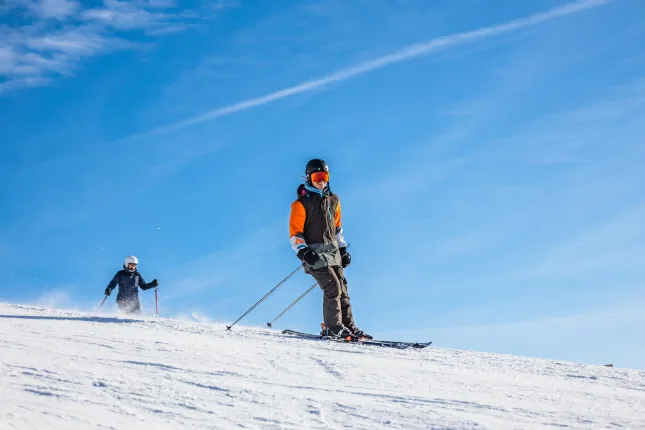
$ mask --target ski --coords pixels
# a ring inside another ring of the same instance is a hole
[[[325,340],[348,343],[359,343],[359,344],[394,348],[397,349],[405,349],[409,348],[422,349],[432,344],[432,342],[416,342],[394,341],[385,341],[373,339],[368,340],[366,339],[353,338],[349,339],[341,338],[337,338],[321,335],[323,334],[315,334],[286,329],[281,332],[285,334],[299,337],[314,340]]]

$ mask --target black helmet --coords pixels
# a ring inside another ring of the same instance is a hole
[[[329,168],[327,164],[324,160],[320,159],[312,159],[307,163],[306,168],[306,175],[308,180],[310,175],[310,174],[316,172],[329,172]]]

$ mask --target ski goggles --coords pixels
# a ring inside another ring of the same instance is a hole
[[[320,182],[329,182],[329,172],[325,171],[321,171],[323,172],[314,172],[310,174],[310,176],[311,182],[315,183]]]

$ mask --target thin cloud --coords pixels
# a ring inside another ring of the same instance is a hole
[[[0,94],[7,93],[14,90],[25,87],[29,87],[42,86],[49,84],[51,82],[49,79],[40,77],[26,77],[22,78],[15,78],[5,82],[0,83]]]
[[[139,4],[125,1],[105,0],[103,7],[90,9],[83,12],[83,18],[89,21],[96,21],[106,26],[121,30],[145,29],[156,27],[163,27],[175,17],[164,11],[166,7],[172,7],[168,4],[164,5],[156,4],[154,9],[148,10]]]
[[[259,257],[256,252],[256,246],[248,244],[262,243],[275,245],[268,245],[268,253],[274,248],[281,248],[280,239],[284,219],[278,219],[254,230],[240,240],[238,246],[228,247],[182,264],[158,275],[168,279],[181,279],[176,274],[187,270],[191,273],[190,278],[175,282],[168,286],[168,291],[173,291],[165,294],[165,300],[173,300],[206,289],[225,289],[240,283],[249,283],[257,278],[256,273],[240,271],[241,264],[253,265],[259,259],[266,260],[266,256]],[[252,241],[244,239],[252,237]]]
[[[264,96],[246,100],[235,104],[213,110],[200,115],[146,132],[129,136],[125,140],[148,137],[165,133],[263,105],[288,97],[322,88],[334,83],[342,82],[375,70],[383,68],[404,61],[427,55],[440,50],[527,28],[607,4],[614,0],[582,0],[523,18],[518,19],[505,23],[474,30],[433,39],[427,42],[408,46],[397,52],[366,62],[340,70],[329,75],[277,91]]]
[[[41,17],[54,19],[63,20],[74,14],[80,7],[79,2],[72,0],[42,0],[39,2],[33,3],[33,10],[37,12]]]
[[[217,14],[204,9],[200,15],[191,10],[178,9],[173,0],[136,0],[130,1],[106,0],[91,8],[84,8],[77,0],[7,0],[0,7],[0,16],[11,13],[16,19],[12,25],[0,25],[0,31],[3,35],[0,45],[0,95],[20,88],[44,86],[52,83],[55,77],[70,76],[84,60],[111,52],[141,48],[145,43],[133,43],[128,39],[135,31],[151,37],[182,32]]]
[[[205,5],[205,7],[209,8],[214,11],[220,11],[231,8],[236,7],[238,7],[240,3],[236,0],[215,0],[217,1],[210,2]]]
[[[576,235],[572,234],[564,240],[548,249],[541,259],[527,267],[518,267],[516,274],[510,274],[512,280],[525,282],[535,278],[552,277],[556,276],[560,278],[566,276],[596,273],[619,270],[623,271],[638,270],[642,265],[642,256],[645,252],[645,227],[642,222],[645,212],[645,203],[639,203],[614,215],[600,223],[588,227]]]
[[[60,29],[44,32],[36,26],[30,26],[11,30],[6,33],[6,39],[0,43],[0,78],[5,78],[0,87],[0,94],[9,92],[24,87],[36,87],[50,84],[55,76],[68,76],[72,74],[78,63],[84,59],[96,56],[107,52],[134,48],[136,45],[124,39],[103,33],[100,27],[84,25],[80,26],[68,25]]]
[[[127,45],[127,42],[117,39],[101,35],[92,27],[70,27],[57,32],[42,36],[30,38],[25,41],[25,45],[35,51],[40,52],[57,53],[72,56],[88,56],[100,53],[104,50],[114,49]],[[112,44],[117,41],[117,45]]]
[[[78,0],[7,0],[0,6],[0,13],[10,11],[15,9],[26,10],[30,16],[34,16],[43,19],[65,20],[76,12],[80,7]]]
[[[636,307],[621,307],[616,309],[602,310],[591,310],[587,311],[537,319],[522,319],[514,321],[491,324],[483,324],[458,326],[447,329],[448,332],[454,330],[472,332],[493,330],[500,331],[506,331],[514,333],[519,333],[520,337],[527,330],[539,330],[543,332],[550,333],[567,327],[570,331],[574,332],[582,326],[586,326],[595,325],[599,328],[605,327],[611,323],[621,326],[624,320],[631,322],[635,321],[640,322],[645,322],[642,310]],[[545,328],[550,325],[556,330],[549,330]],[[420,333],[426,330],[420,329]]]

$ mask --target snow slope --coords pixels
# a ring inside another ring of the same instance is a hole
[[[275,429],[393,428],[410,429],[532,429],[553,428],[584,429],[645,429],[645,372],[630,370],[437,348],[404,351],[359,345],[299,340],[263,328],[236,327],[228,333],[223,325],[181,322],[163,319],[136,319],[0,304],[0,429],[171,429],[242,428]]]

